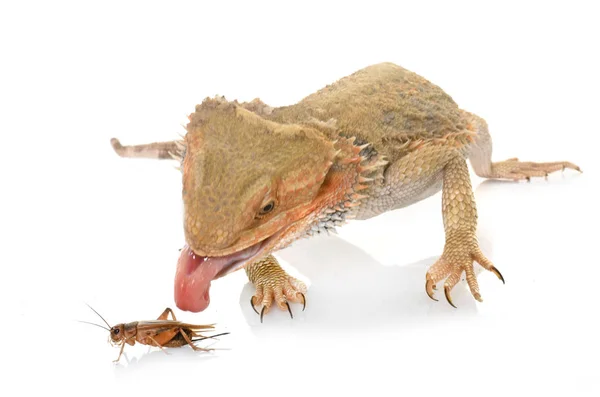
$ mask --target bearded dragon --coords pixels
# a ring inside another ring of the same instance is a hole
[[[122,157],[139,157],[178,160],[182,171],[185,245],[178,261],[174,289],[176,305],[183,310],[198,312],[208,307],[210,282],[243,267],[257,290],[251,299],[251,306],[262,305],[260,319],[275,304],[292,315],[289,302],[306,303],[306,285],[283,270],[272,254],[298,239],[330,231],[351,219],[363,220],[410,205],[441,191],[445,245],[442,254],[425,274],[425,291],[433,299],[438,284],[442,282],[446,299],[454,307],[450,292],[464,274],[474,299],[482,301],[474,268],[474,261],[504,281],[504,277],[480,249],[476,235],[477,212],[466,159],[479,177],[519,181],[539,177],[567,168],[582,171],[572,162],[524,162],[514,158],[492,163],[492,141],[485,120],[462,109],[440,88],[419,75],[391,63],[383,63],[364,68],[331,84],[293,105],[273,108],[258,99],[249,102],[227,101],[224,97],[206,98],[190,116],[183,139],[124,147],[115,137],[111,141],[114,150]]]

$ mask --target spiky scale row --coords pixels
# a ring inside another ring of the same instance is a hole
[[[181,162],[185,156],[186,148],[185,142],[182,138],[181,140],[177,140],[173,141],[175,144],[176,148],[177,149],[173,151],[169,151],[169,155],[175,160]]]
[[[371,145],[369,143],[365,144],[357,145],[355,136],[348,138],[340,138],[335,141],[336,153],[337,161],[334,162],[335,166],[341,168],[352,167],[349,173],[352,180],[349,186],[340,201],[329,207],[324,208],[318,216],[315,221],[306,232],[306,237],[324,233],[336,233],[335,228],[343,225],[351,216],[349,212],[352,208],[358,207],[362,201],[370,196],[358,193],[369,188],[371,183],[377,179],[369,176],[371,174],[379,168],[387,164],[383,157],[378,155],[377,157],[368,159],[360,153]]]

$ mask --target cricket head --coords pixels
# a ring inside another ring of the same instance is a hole
[[[136,327],[127,327],[127,324],[119,324],[112,326],[106,321],[104,317],[93,308],[89,305],[87,305],[90,309],[100,317],[106,326],[98,324],[85,321],[81,321],[79,322],[90,324],[104,329],[109,331],[109,342],[114,345],[120,345],[125,342],[134,343],[134,341],[128,342],[131,338],[135,336],[136,332]]]
[[[116,325],[111,327],[109,331],[110,333],[110,340],[111,344],[115,345],[119,345],[125,342],[125,329],[124,324],[118,324]]]
[[[243,108],[237,104],[218,99],[206,99],[191,116],[185,139],[185,153],[182,160],[185,246],[179,258],[175,280],[175,302],[180,309],[196,312],[204,310],[209,305],[209,289],[211,281],[230,273],[286,245],[309,227],[312,217],[329,203],[335,182],[330,177],[335,158],[340,152],[336,145],[316,130],[309,127],[275,123]]]

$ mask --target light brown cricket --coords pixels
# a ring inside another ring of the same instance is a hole
[[[188,345],[195,351],[209,351],[213,349],[200,348],[193,343],[195,342],[228,334],[227,332],[211,336],[203,336],[199,332],[203,330],[213,330],[215,324],[200,325],[194,324],[184,323],[177,320],[173,311],[168,306],[156,320],[142,321],[137,321],[126,323],[122,323],[112,326],[94,309],[88,305],[104,322],[108,328],[98,324],[82,321],[81,322],[98,326],[109,331],[111,344],[117,346],[121,346],[119,354],[115,362],[119,361],[126,344],[133,345],[137,343],[151,346],[155,346],[166,352],[164,348],[167,347],[173,348]],[[167,319],[170,312],[172,320]]]

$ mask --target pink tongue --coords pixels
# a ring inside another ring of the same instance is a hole
[[[223,268],[223,261],[208,259],[198,256],[186,245],[182,250],[177,265],[174,288],[176,305],[179,309],[194,312],[199,312],[205,310],[208,306],[210,301],[209,292],[210,284],[219,271]]]

